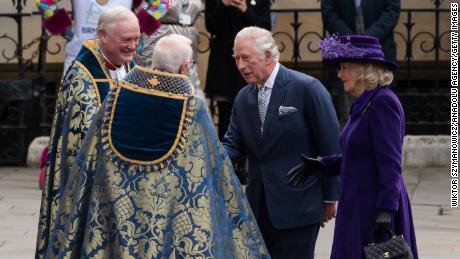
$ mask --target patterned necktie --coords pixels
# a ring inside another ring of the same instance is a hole
[[[364,22],[363,11],[361,6],[357,6],[356,8],[355,23],[355,30],[356,34],[365,34]]]
[[[261,122],[261,136],[263,133],[263,129],[264,121],[266,116],[267,106],[267,91],[265,86],[263,86],[258,88],[258,104],[259,114]]]

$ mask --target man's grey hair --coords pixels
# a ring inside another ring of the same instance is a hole
[[[258,53],[260,58],[263,59],[266,57],[266,51],[271,52],[273,62],[278,62],[280,54],[276,43],[270,31],[259,27],[251,26],[252,27],[247,27],[241,30],[236,36],[234,42],[234,46],[239,41],[243,39],[251,39],[254,43],[254,50]]]
[[[98,34],[102,29],[109,33],[111,33],[115,31],[116,25],[117,22],[134,20],[138,22],[138,19],[134,13],[129,9],[125,7],[121,6],[115,6],[117,7],[110,8],[102,12],[99,18],[98,23]]]
[[[191,61],[193,53],[191,45],[192,43],[190,39],[182,35],[176,34],[171,34],[163,37],[158,41],[154,48],[153,53],[153,60],[152,64],[154,69],[163,69],[171,73],[178,73],[182,65]]]

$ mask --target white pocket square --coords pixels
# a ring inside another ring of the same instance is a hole
[[[290,106],[284,107],[286,106],[279,106],[279,116],[282,117],[288,115],[297,111],[297,108]]]

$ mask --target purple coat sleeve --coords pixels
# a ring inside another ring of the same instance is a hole
[[[374,98],[372,113],[370,119],[371,140],[375,151],[375,157],[377,165],[379,178],[379,189],[376,207],[380,209],[388,209],[396,211],[399,205],[399,199],[401,191],[400,188],[402,180],[401,168],[402,148],[404,132],[404,114],[400,102],[394,94],[385,94]]]

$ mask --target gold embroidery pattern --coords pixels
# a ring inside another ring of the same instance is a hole
[[[194,89],[192,85],[190,80],[185,76],[180,74],[175,74],[154,70],[150,70],[139,66],[135,66],[126,76],[124,81],[128,83],[136,85],[140,88],[147,89],[153,89],[157,90],[161,92],[172,94],[179,94],[189,96],[194,95]],[[160,81],[155,85],[150,83],[152,79]]]
[[[66,221],[59,221],[60,227],[55,233],[52,246],[56,248],[56,256],[68,258],[76,255],[73,249],[75,242],[82,244],[80,257],[103,258],[229,258],[248,259],[270,258],[242,188],[233,172],[231,163],[222,145],[218,141],[212,124],[203,102],[199,102],[195,111],[188,139],[181,153],[174,161],[155,173],[139,170],[130,172],[117,166],[112,160],[100,159],[106,155],[105,151],[97,147],[101,140],[100,126],[87,146],[82,152],[87,154],[98,153],[95,159],[88,155],[85,160],[76,162],[81,170],[75,173],[75,185],[72,191],[66,192],[64,199],[70,211],[66,212]],[[103,115],[98,123],[103,124]]]
[[[111,78],[110,73],[100,52],[100,49],[99,44],[97,39],[93,39],[95,40],[89,40],[85,41],[84,45],[93,55],[97,60],[100,67],[104,73],[106,79],[110,79]]]
[[[156,77],[152,77],[149,81],[149,84],[153,86],[157,86],[159,85],[159,81]]]
[[[45,184],[45,188],[42,194],[42,202],[40,210],[39,226],[37,238],[36,253],[36,258],[44,258],[44,254],[48,244],[50,233],[54,230],[58,215],[60,200],[67,183],[67,178],[71,179],[71,172],[76,160],[76,157],[86,133],[102,102],[96,83],[99,82],[109,82],[112,89],[113,85],[110,79],[95,79],[87,68],[80,61],[75,61],[75,65],[70,67],[68,72],[62,80],[56,103],[56,108],[50,137],[49,156],[48,163],[46,169]],[[85,47],[95,56],[106,77],[108,75],[102,59],[97,41],[91,40],[85,43]],[[72,186],[73,182],[71,180],[69,186]],[[66,212],[70,208],[65,208]]]
[[[49,257],[70,258],[78,257],[87,258],[226,258],[249,259],[270,258],[243,190],[233,171],[231,162],[224,148],[217,138],[213,124],[204,102],[189,96],[162,92],[171,98],[185,98],[189,101],[186,112],[189,122],[184,125],[178,146],[174,151],[174,158],[156,168],[122,160],[106,145],[100,146],[108,141],[108,119],[113,107],[115,94],[122,87],[131,90],[141,90],[126,83],[118,89],[112,89],[106,101],[93,121],[84,144],[80,150],[81,159],[75,161],[76,165],[69,181],[69,185],[62,199],[65,205],[56,219],[57,228],[53,233],[48,252]],[[141,89],[154,95],[162,91],[151,89]]]
[[[90,124],[98,109],[100,103],[96,85],[94,83],[93,79],[87,70],[77,64],[71,68],[62,82],[61,88],[58,94],[50,138],[49,157],[46,168],[45,187],[42,193],[42,202],[40,210],[40,214],[37,241],[36,254],[38,258],[43,258],[48,244],[49,235],[54,229],[61,196],[63,195],[62,190],[68,176],[76,159],[76,156],[84,136]]]
[[[107,97],[107,102],[110,108],[106,115],[106,122],[103,127],[103,142],[104,148],[115,163],[123,167],[130,167],[132,172],[142,168],[145,170],[151,170],[155,171],[163,167],[172,159],[174,154],[179,152],[183,145],[185,134],[185,129],[190,123],[193,106],[195,102],[194,100],[188,100],[187,97],[181,96],[169,96],[167,97],[184,100],[181,117],[176,137],[173,144],[170,148],[168,152],[158,159],[151,161],[145,161],[130,159],[119,152],[114,145],[111,136],[113,119],[116,111],[116,105],[120,90],[123,88],[134,90],[140,92],[145,92],[145,89],[139,88],[140,89],[131,88],[126,85],[121,85],[112,91]],[[146,91],[153,95],[157,95],[157,91]]]
[[[94,85],[94,90],[96,94],[98,107],[100,107],[102,103],[102,101],[96,84],[97,80],[95,80],[89,71],[83,64],[78,61],[74,61],[76,65],[80,67],[88,76],[91,80],[93,87]]]
[[[192,87],[189,80],[184,76],[162,72],[146,70],[137,66],[126,76],[126,81],[121,81],[119,86],[111,90],[107,98],[108,107],[105,117],[105,123],[102,130],[103,138],[103,145],[109,156],[115,163],[123,167],[129,167],[131,171],[141,170],[156,171],[166,166],[182,149],[187,132],[186,128],[190,125],[191,120],[196,102],[195,98],[187,95],[193,93]],[[159,96],[169,98],[184,100],[181,117],[176,137],[173,144],[167,153],[155,160],[149,161],[145,161],[130,159],[117,150],[113,143],[111,136],[113,119],[116,112],[116,104],[121,89],[125,89],[150,95]],[[143,88],[144,82],[156,78],[159,82],[158,86],[166,85],[171,82],[171,78],[177,81],[172,88],[161,87],[157,89],[155,88]],[[142,77],[140,73],[143,73]]]

